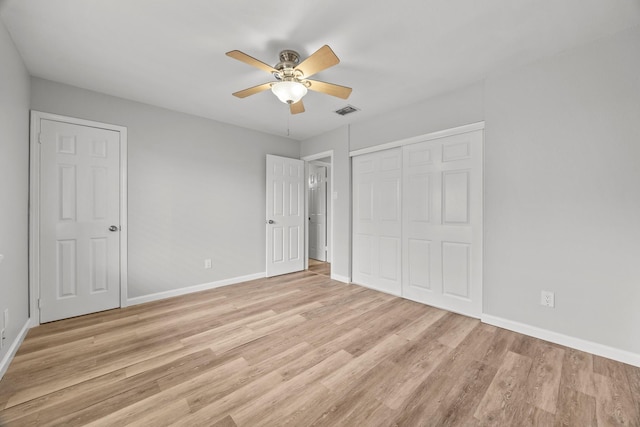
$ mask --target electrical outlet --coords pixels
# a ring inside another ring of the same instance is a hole
[[[212,260],[210,259],[205,259],[204,262],[204,268],[207,269],[211,269],[212,267]]]
[[[555,304],[555,300],[554,293],[550,291],[542,291],[541,294],[541,299],[540,304],[547,307],[554,308]]]
[[[8,328],[9,322],[9,310],[8,308],[3,311],[2,327],[0,330],[0,349],[2,349],[5,343],[6,335],[6,329]]]

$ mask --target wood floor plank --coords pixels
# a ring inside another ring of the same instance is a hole
[[[123,356],[113,361],[99,365],[92,362],[89,363],[90,367],[67,366],[65,371],[57,374],[55,378],[19,391],[14,394],[8,401],[6,406],[10,407],[69,387],[126,367],[129,364],[131,364],[182,348],[182,345],[178,343],[170,343],[163,347],[155,347],[151,349],[147,349],[131,354],[126,357]],[[79,371],[75,368],[81,368]]]
[[[7,408],[0,412],[0,419],[7,423],[33,414],[37,415],[39,411],[52,407],[59,404],[65,411],[70,412],[74,411],[73,405],[68,405],[68,402],[75,401],[77,397],[96,393],[100,390],[107,388],[123,380],[126,376],[124,370],[120,370],[95,378],[35,399]]]
[[[385,383],[385,390],[377,393],[378,399],[385,403],[390,409],[398,409],[402,404],[436,368],[440,365],[451,350],[437,341],[432,341],[424,345],[421,344],[417,345],[412,343],[403,347],[400,351],[396,351],[390,359],[393,363],[399,367],[395,373],[393,382],[387,386]]]
[[[351,321],[378,307],[388,301],[386,299],[373,297],[364,300],[364,302],[357,303],[352,303],[346,302],[346,306],[343,311],[334,315],[334,324],[341,325]]]
[[[472,361],[462,375],[451,378],[452,386],[449,391],[439,405],[433,417],[430,421],[435,425],[465,425],[473,422],[473,416],[475,411],[486,392],[497,372],[497,368],[476,361]]]
[[[438,341],[452,348],[457,347],[468,335],[472,331],[480,324],[479,320],[460,315],[454,316],[455,320],[447,331],[438,338]]]
[[[596,413],[599,423],[608,423],[620,425],[629,425],[638,424],[637,411],[639,403],[633,397],[626,370],[623,364],[615,361],[598,356],[593,356],[594,373],[596,384],[596,397],[597,409]]]
[[[395,417],[395,412],[391,410],[384,405],[380,403],[373,397],[365,393],[363,396],[357,394],[349,397],[346,404],[340,406],[348,410],[344,411],[335,411],[331,413],[332,416],[319,419],[311,425],[316,426],[387,426],[392,425],[391,420]]]
[[[229,415],[222,418],[216,422],[211,425],[211,427],[238,427],[233,418]]]
[[[624,369],[628,379],[629,384],[632,397],[635,401],[636,405],[636,424],[640,426],[640,398],[637,396],[640,396],[640,369],[629,365],[625,364]]]
[[[447,312],[439,309],[429,307],[429,309],[410,324],[401,329],[397,334],[409,340],[414,340],[423,333],[437,321],[441,319]]]
[[[229,335],[230,332],[236,329],[240,329],[253,321],[259,320],[271,317],[277,314],[271,310],[263,310],[256,313],[222,325],[212,327],[207,330],[194,334],[181,340],[181,343],[188,346],[203,344],[210,344],[220,338]]]
[[[394,334],[389,336],[374,346],[369,350],[338,369],[329,376],[319,381],[329,389],[334,392],[354,381],[355,381],[378,363],[402,346],[407,345],[407,340]]]
[[[331,280],[326,274],[308,271],[258,280],[42,325],[30,331],[0,384],[0,426],[88,425],[166,425],[238,427],[295,425],[350,426],[429,426],[438,425],[487,426],[640,426],[640,368],[634,367],[488,325],[473,319],[364,288]]]
[[[534,345],[532,349],[533,355],[533,365],[528,378],[527,391],[527,402],[534,406],[552,414],[556,414],[556,405],[558,397],[561,375],[562,362],[564,358],[564,350],[549,345],[538,341]]]
[[[187,380],[165,390],[161,390],[150,396],[123,407],[95,421],[99,425],[126,425],[129,421],[154,412],[156,408],[161,408],[173,403],[177,400],[186,399],[190,396],[196,393],[199,388],[204,387],[221,380],[228,376],[236,370],[246,366],[246,362],[241,359],[236,359],[204,373],[203,375]]]
[[[90,387],[83,387],[83,393],[71,390],[53,393],[38,399],[17,406],[6,412],[8,418],[19,421],[21,416],[34,412],[39,412],[43,414],[38,418],[43,422],[61,421],[67,415],[64,424],[80,424],[71,421],[75,419],[87,421],[112,412],[116,408],[130,404],[147,397],[146,393],[150,390],[154,390],[153,394],[161,390],[156,386],[160,380],[166,382],[178,380],[182,382],[199,375],[208,369],[219,364],[215,359],[213,353],[207,349],[188,355],[157,368],[148,370],[134,377],[123,378],[122,375],[110,378],[109,375],[101,377],[101,381],[97,381]],[[90,415],[84,417],[85,412]]]
[[[317,407],[322,410],[316,410],[317,417],[310,425],[314,426],[363,425],[389,425],[395,413],[378,399],[380,392],[384,390],[385,386],[393,384],[394,375],[398,372],[399,367],[388,359],[384,359],[372,369],[365,372],[358,381],[349,382],[339,389],[333,390],[325,400],[318,402]]]
[[[503,362],[505,356],[516,339],[518,338],[519,334],[505,329],[498,328],[486,352],[482,357],[481,361],[499,367]]]
[[[393,421],[393,425],[404,426],[427,426],[429,420],[437,410],[440,405],[441,400],[452,388],[454,384],[452,376],[447,375],[447,369],[439,369],[434,372],[417,387],[410,396],[407,397],[400,408],[396,411],[396,415]]]
[[[466,359],[469,363],[473,361],[483,361],[483,357],[490,348],[496,333],[497,328],[489,325],[478,323],[464,338],[458,345],[452,348],[453,347],[446,346],[451,349],[449,356],[451,360],[462,359]],[[420,339],[424,340],[431,336],[430,334],[426,334]],[[443,342],[439,338],[437,342]]]
[[[483,397],[474,414],[475,418],[489,425],[509,425],[514,413],[524,404],[524,392],[525,386],[532,364],[532,359],[509,351],[505,356],[504,362],[496,374]]]
[[[315,400],[309,394],[311,389],[320,394],[325,394],[329,391],[321,386],[317,382],[353,359],[351,355],[343,350],[341,350],[292,378],[287,380],[255,399],[232,411],[233,418],[239,425],[257,425],[261,423],[271,423],[276,424],[278,420],[292,414],[298,407]],[[303,399],[303,401],[296,403],[298,399]]]
[[[285,380],[300,374],[335,353],[340,352],[348,353],[342,349],[351,342],[358,339],[362,333],[361,329],[355,328],[339,336],[335,339],[319,347],[315,348],[298,359],[279,368],[279,372]]]
[[[194,393],[191,393],[187,399],[192,412],[196,412],[205,407],[215,402],[255,381],[272,373],[277,373],[278,368],[302,357],[310,351],[311,347],[306,343],[300,343],[254,365],[248,364],[240,370],[236,371],[222,380],[217,382],[215,387],[206,387]],[[282,375],[278,377],[284,381]]]
[[[598,425],[596,414],[596,404],[595,397],[587,395],[569,387],[562,387],[560,390],[555,419],[555,425],[566,427],[577,426],[594,427]]]
[[[176,422],[176,426],[194,427],[197,426],[208,426],[211,420],[218,419],[233,412],[236,409],[250,402],[281,384],[284,380],[278,372],[273,371],[256,380],[203,407]]]

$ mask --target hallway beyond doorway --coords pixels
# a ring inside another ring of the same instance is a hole
[[[308,270],[311,272],[329,277],[331,276],[331,264],[327,262],[324,262],[309,258],[308,266]]]

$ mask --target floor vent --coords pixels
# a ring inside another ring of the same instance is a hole
[[[355,113],[353,112],[359,111],[359,109],[350,105],[348,105],[334,112],[342,116],[344,116],[348,114]]]

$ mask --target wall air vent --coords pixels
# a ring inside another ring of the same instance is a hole
[[[349,105],[346,106],[334,112],[342,116],[344,116],[348,114],[355,113],[353,112],[359,111],[359,109],[353,106]]]

